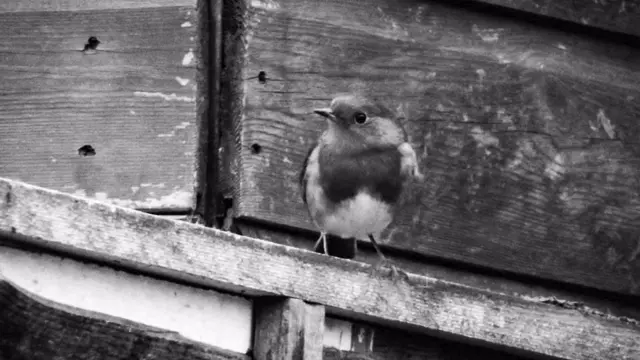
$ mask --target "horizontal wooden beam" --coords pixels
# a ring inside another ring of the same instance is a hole
[[[101,359],[110,360],[151,358],[161,360],[199,359],[220,360],[249,360],[248,356],[189,340],[174,332],[146,326],[128,321],[67,306],[44,299],[30,293],[7,280],[0,274],[0,341],[0,358],[5,359],[30,359],[34,360],[57,359]]]
[[[23,241],[96,259],[202,285],[255,295],[287,296],[327,306],[326,312],[455,338],[460,340],[499,345],[509,349],[570,359],[634,359],[640,357],[640,326],[615,318],[603,317],[540,301],[484,291],[437,279],[410,274],[408,280],[395,282],[385,274],[374,271],[371,265],[336,258],[183,222],[175,221],[6,179],[0,178],[0,231]]]
[[[611,31],[633,35],[640,36],[640,27],[636,26],[640,18],[640,4],[635,1],[620,0],[618,1],[596,1],[554,0],[474,0],[478,2],[491,4],[540,15],[546,16],[579,24]]]
[[[52,302],[71,307],[118,318],[171,332],[178,333],[188,339],[242,354],[247,353],[251,345],[251,338],[253,318],[252,313],[253,308],[251,300],[214,291],[195,288],[190,286],[116,270],[106,266],[101,266],[58,256],[4,246],[0,246],[0,273],[8,281],[27,292]]]

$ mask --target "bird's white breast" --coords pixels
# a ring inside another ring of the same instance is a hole
[[[367,241],[369,233],[377,238],[383,230],[389,225],[392,219],[391,207],[365,191],[361,191],[354,197],[339,204],[331,204],[325,195],[320,183],[319,160],[318,162],[319,149],[315,148],[309,157],[305,174],[307,185],[305,191],[310,214],[316,226],[322,231],[345,238],[353,237]]]

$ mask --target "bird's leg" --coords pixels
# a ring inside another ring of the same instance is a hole
[[[316,250],[321,241],[322,241],[324,253],[325,255],[329,255],[328,250],[327,243],[326,232],[322,231],[321,233],[320,231],[320,236],[314,246],[314,250]]]
[[[384,255],[380,249],[372,234],[369,234],[368,236],[373,246],[380,258],[380,260],[375,267],[378,268],[384,265],[388,265],[391,269],[392,279],[396,282],[400,277],[400,273],[402,273],[402,276],[408,279],[408,274],[402,270],[398,270],[395,265],[391,264],[390,262]]]

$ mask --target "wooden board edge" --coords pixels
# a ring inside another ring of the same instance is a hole
[[[563,307],[536,300],[485,291],[412,273],[407,280],[393,281],[385,271],[375,271],[371,265],[336,258],[183,222],[178,222],[6,179],[0,178],[0,232],[24,241],[147,272],[179,279],[193,283],[248,294],[292,297],[327,306],[328,313],[457,339],[461,341],[497,346],[519,352],[548,355],[568,359],[620,359],[640,357],[640,326]]]

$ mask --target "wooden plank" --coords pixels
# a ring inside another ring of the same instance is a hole
[[[372,335],[370,347],[365,348],[356,346],[346,351],[333,347],[325,346],[323,354],[323,360],[356,360],[360,359],[373,360],[393,360],[416,359],[443,360],[463,360],[486,359],[500,360],[513,359],[526,359],[519,356],[483,347],[470,345],[426,335],[377,326],[371,326],[354,322],[353,327],[361,333],[353,333],[354,340],[367,338]]]
[[[172,279],[249,295],[294,297],[312,303],[324,305],[330,314],[448,337],[461,341],[481,343],[523,353],[548,355],[566,359],[632,359],[640,357],[640,327],[637,320],[595,314],[579,307],[565,307],[545,300],[495,293],[411,273],[407,281],[394,281],[387,276],[376,272],[371,265],[340,259],[184,222],[179,222],[6,179],[0,179],[0,232],[21,242],[54,249]]]
[[[561,299],[560,302],[587,309],[592,313],[598,313],[604,316],[613,316],[640,319],[640,309],[635,298],[631,297],[625,301],[617,297],[604,296],[598,291],[586,292],[582,289],[569,287],[559,284],[542,283],[516,277],[507,277],[504,273],[492,272],[481,272],[476,268],[461,268],[453,267],[449,264],[416,257],[402,252],[390,252],[385,255],[396,265],[407,272],[434,278],[493,293],[511,294],[534,299],[547,299],[550,303],[555,299]],[[265,226],[264,224],[253,224],[247,221],[237,220],[234,225],[241,235],[273,242],[284,245],[312,251],[317,238],[317,234],[302,234],[298,231]],[[325,325],[325,331],[339,338],[332,338],[324,345],[344,350],[352,350],[350,339],[353,332],[347,324]],[[379,261],[379,256],[370,244],[360,242],[358,252],[358,260],[375,266]]]
[[[0,13],[5,12],[14,12],[67,11],[104,10],[122,9],[145,8],[172,7],[178,6],[193,7],[196,0],[115,0],[103,1],[81,0],[49,0],[33,2],[16,0],[17,1],[8,1],[0,3]]]
[[[310,110],[327,105],[336,92],[364,93],[395,109],[399,107],[409,120],[403,121],[428,180],[409,189],[396,219],[379,241],[394,248],[483,267],[628,294],[640,295],[640,151],[638,118],[640,114],[640,49],[497,16],[491,16],[436,2],[378,0],[352,1],[285,0],[270,2],[253,2],[245,21],[250,28],[245,34],[247,66],[241,79],[246,88],[244,117],[238,119],[239,154],[236,199],[236,216],[316,231],[304,209],[296,179],[307,150],[326,125]],[[271,81],[244,80],[264,71]]]
[[[196,74],[197,45],[195,0],[187,3],[183,0],[174,6],[130,9],[105,9],[74,11],[69,2],[49,2],[33,10],[47,9],[57,3],[63,11],[0,12],[0,94],[0,172],[5,176],[76,194],[136,208],[188,209],[192,204],[195,164],[196,136]],[[82,52],[91,35],[101,41],[95,51]],[[114,1],[114,7],[123,6],[121,1]],[[93,151],[78,151],[84,147]]]
[[[62,305],[34,295],[4,279],[0,273],[0,356],[4,359],[30,359],[34,360],[57,359],[94,359],[98,358],[107,360],[148,358],[174,360],[183,359],[232,360],[250,359],[247,356],[185,339],[173,332]]]
[[[253,355],[254,360],[269,360],[273,359],[292,360],[321,360],[323,352],[324,317],[325,311],[324,306],[308,304],[299,299],[263,297],[255,301],[256,320]]]
[[[7,281],[30,293],[63,305],[111,316],[177,333],[188,339],[239,353],[246,353],[251,346],[252,324],[252,302],[244,298],[207,290],[200,289],[115,270],[107,267],[94,265],[50,255],[0,246],[0,271]]]
[[[562,20],[598,28],[637,36],[640,35],[640,28],[638,24],[640,21],[640,4],[636,1],[623,0],[611,1],[589,1],[555,0],[475,0],[476,1],[532,13],[539,15],[547,16]]]

